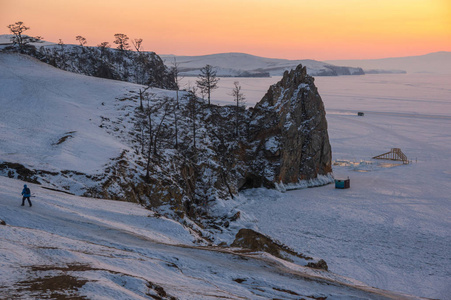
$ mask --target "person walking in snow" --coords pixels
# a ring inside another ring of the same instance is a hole
[[[24,188],[22,192],[23,197],[22,201],[22,205],[20,206],[24,206],[25,200],[26,199],[27,199],[30,207],[32,206],[32,204],[30,200],[31,195],[31,191],[30,190],[27,186],[25,183]]]

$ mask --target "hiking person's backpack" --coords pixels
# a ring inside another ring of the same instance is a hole
[[[29,188],[27,186],[25,189],[25,193],[26,195],[30,195],[31,193]]]

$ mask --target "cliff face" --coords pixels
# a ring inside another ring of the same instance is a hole
[[[117,49],[97,47],[85,47],[74,45],[50,45],[37,48],[30,46],[24,49],[26,53],[46,63],[63,70],[95,77],[131,82],[166,89],[175,89],[175,81],[173,75],[170,71],[164,64],[161,58],[153,52],[149,52],[121,51]]]
[[[301,180],[309,180],[316,179],[320,175],[327,175],[332,172],[331,163],[331,148],[328,137],[324,106],[321,98],[314,84],[314,78],[306,74],[306,68],[299,65],[296,69],[285,73],[281,81],[271,87],[263,98],[255,107],[251,116],[250,127],[250,142],[254,147],[249,158],[250,166],[243,186],[258,186],[262,184],[270,187],[275,186],[296,185]]]

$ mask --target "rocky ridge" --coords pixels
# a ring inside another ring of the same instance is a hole
[[[154,52],[139,52],[102,47],[90,47],[74,45],[54,44],[49,44],[40,46],[39,42],[27,45],[22,50],[22,52],[60,69],[71,72],[90,76],[136,83],[158,88],[169,89],[175,89],[174,76],[169,68],[165,66],[161,58]],[[19,50],[13,46],[8,49],[13,52]]]

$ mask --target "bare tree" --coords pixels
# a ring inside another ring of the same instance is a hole
[[[101,56],[103,56],[105,53],[105,49],[110,47],[110,46],[109,42],[102,42],[96,46],[99,47],[99,48],[101,52]]]
[[[150,178],[150,167],[152,159],[157,159],[159,156],[158,149],[161,149],[161,145],[164,140],[169,141],[173,135],[167,125],[167,118],[172,112],[171,98],[167,97],[161,99],[157,99],[155,94],[146,92],[145,93],[140,91],[143,96],[147,101],[147,105],[145,106],[144,111],[139,110],[137,111],[138,121],[135,125],[135,129],[139,131],[140,135],[138,139],[141,144],[141,152],[147,159],[145,180],[148,182]],[[147,146],[147,152],[144,150]]]
[[[141,111],[144,111],[143,102],[143,94],[145,90],[143,90],[139,89],[139,93],[140,105],[139,107]]]
[[[212,90],[218,88],[217,84],[219,80],[219,78],[217,78],[217,73],[215,69],[210,65],[207,64],[206,66],[200,69],[201,72],[198,77],[200,79],[196,81],[197,85],[200,90],[202,94],[204,94],[208,95],[208,104],[211,104],[211,94]]]
[[[137,52],[140,52],[140,50],[142,46],[143,39],[141,38],[137,39],[132,40],[132,43]]]
[[[176,57],[174,57],[172,65],[171,71],[173,75],[176,87],[176,95],[177,107],[179,104],[179,99],[180,81],[184,78],[180,76],[180,67],[179,69],[180,63],[178,63]]]
[[[196,142],[197,124],[197,120],[200,109],[200,104],[196,95],[196,88],[192,88],[189,92],[187,98],[188,96],[188,102],[186,106],[188,117],[191,121],[192,139],[193,144],[192,149],[192,151],[195,155],[197,151]]]
[[[80,46],[84,47],[82,46],[86,45],[87,41],[86,38],[85,38],[82,36],[78,35],[77,37],[76,35],[76,40],[79,42]]]
[[[161,103],[159,104],[157,108],[160,113],[160,121],[158,125],[155,129],[153,141],[154,143],[153,149],[155,157],[156,156],[158,155],[157,151],[158,147],[157,148],[158,143],[163,137],[162,132],[165,122],[167,116],[171,113],[172,107],[170,104],[170,98],[166,97],[165,97]]]
[[[109,42],[103,42],[99,44],[98,43],[97,47],[105,49],[105,48],[109,48],[110,46]]]
[[[126,50],[130,48],[130,46],[128,42],[129,38],[128,36],[124,34],[119,33],[114,35],[115,39],[113,43],[117,44],[118,45],[117,48],[118,49],[122,51]]]
[[[150,105],[150,100],[151,96],[147,92],[146,94],[147,102],[147,106],[144,112],[147,119],[148,133],[148,147],[147,156],[146,173],[145,178],[146,182],[149,182],[150,176],[150,167],[152,148],[153,142],[152,144],[153,134],[153,129],[152,116],[156,111],[155,107]],[[144,143],[144,138],[143,141]]]
[[[136,62],[135,74],[136,82],[139,84],[145,84],[146,78],[146,64],[148,63],[148,59],[147,56],[140,52],[142,49],[142,44],[143,40],[142,38],[138,38],[138,39],[131,40],[134,47],[138,53],[138,56]]]
[[[240,111],[244,105],[244,101],[245,99],[244,95],[241,91],[242,88],[238,81],[234,81],[234,87],[232,91],[232,95],[236,103],[235,112],[235,134],[237,138],[239,135],[239,123]]]
[[[59,39],[58,44],[61,48],[62,51],[64,49],[64,45],[65,45],[63,41],[61,40],[63,39]]]
[[[28,43],[29,41],[28,37],[22,35],[24,32],[30,29],[30,27],[25,26],[22,21],[18,21],[17,23],[11,24],[7,26],[12,34],[14,35],[11,39],[13,43],[19,45],[19,48],[22,49],[24,45]]]
[[[147,123],[142,119],[138,119],[138,120],[134,125],[135,131],[136,129],[139,133],[139,135],[137,135],[137,140],[139,143],[141,147],[140,152],[143,155],[145,155],[145,131],[147,126],[146,125]]]
[[[177,61],[175,57],[172,66],[172,70],[171,70],[174,77],[175,84],[176,88],[176,105],[174,111],[175,132],[175,147],[177,150],[178,146],[178,120],[179,100],[180,80],[182,79],[180,76],[180,72],[179,65],[180,65]]]

